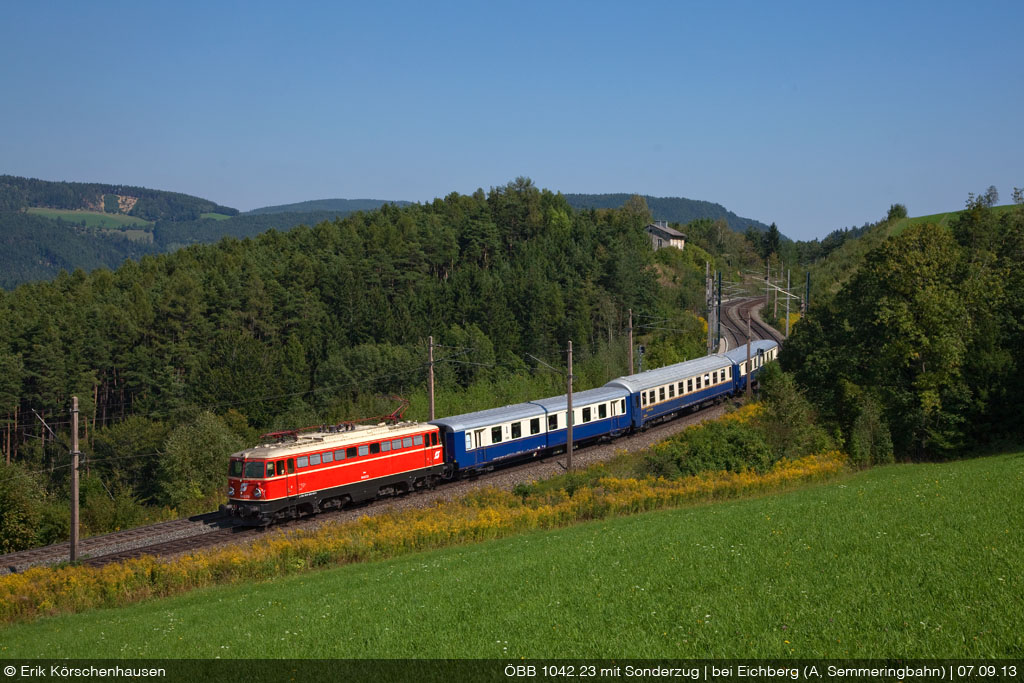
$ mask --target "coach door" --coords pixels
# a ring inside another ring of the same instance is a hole
[[[296,477],[295,459],[291,457],[286,460],[287,466],[287,477],[286,475],[287,496],[290,498],[295,496],[297,491]]]

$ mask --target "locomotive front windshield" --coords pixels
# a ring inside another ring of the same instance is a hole
[[[229,468],[229,477],[243,477],[249,479],[258,479],[264,477],[262,461],[250,461],[244,462],[240,460],[231,460]]]
[[[245,463],[244,472],[244,478],[250,479],[259,478],[263,478],[264,474],[263,471],[263,461],[250,461]]]

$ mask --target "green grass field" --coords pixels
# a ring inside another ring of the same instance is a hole
[[[1024,505],[1024,453],[945,464],[888,466],[784,494],[648,514],[295,576],[271,582],[204,590],[130,607],[46,619],[0,630],[0,657],[351,658],[499,658],[898,657],[1020,657],[1024,652]]]
[[[131,226],[150,226],[154,223],[136,217],[119,214],[113,214],[81,210],[66,210],[42,208],[28,208],[27,212],[48,218],[55,219],[59,218],[70,223],[83,224],[89,227],[109,228],[116,229]]]
[[[902,219],[894,224],[890,231],[889,235],[899,235],[909,227],[926,223],[933,223],[942,227],[948,227],[953,218],[959,215],[962,211],[956,211]],[[1015,205],[1012,204],[993,207],[993,211],[1000,215],[1011,210]]]
[[[232,217],[226,214],[216,213],[202,213],[201,218],[207,219],[222,220],[226,220]]]

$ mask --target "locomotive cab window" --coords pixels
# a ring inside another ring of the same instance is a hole
[[[276,472],[277,476],[283,476],[285,473],[285,460],[281,460],[276,462]]]
[[[243,465],[242,461],[238,460],[231,460],[229,467],[229,476],[234,477],[241,477],[243,472]]]
[[[270,478],[274,476],[274,465],[271,461],[266,464],[266,478]]]
[[[431,446],[436,446],[438,442],[438,436],[437,432],[432,432],[430,435],[430,440]]]
[[[293,458],[287,458],[287,472],[290,474],[294,474],[296,470]]]
[[[244,478],[253,478],[257,479],[263,477],[263,463],[259,461],[250,461],[245,463],[244,470]]]

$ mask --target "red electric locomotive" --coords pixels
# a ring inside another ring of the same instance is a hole
[[[229,504],[221,508],[249,523],[268,524],[278,519],[294,517],[369,499],[433,485],[445,472],[444,454],[436,426],[423,423],[400,423],[395,425],[361,426],[343,426],[306,432],[283,432],[266,435],[264,444],[230,455],[228,492]]]

